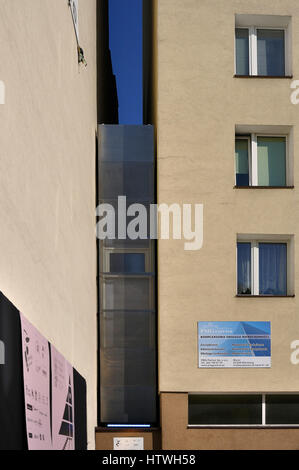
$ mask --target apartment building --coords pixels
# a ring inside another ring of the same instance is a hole
[[[161,406],[162,448],[169,449],[298,449],[299,397],[299,378],[297,366],[291,362],[291,343],[299,337],[298,295],[298,192],[299,108],[291,102],[292,83],[299,75],[296,51],[299,46],[299,9],[297,1],[215,0],[157,0],[156,5],[156,64],[157,80],[156,105],[158,202],[177,203],[202,203],[204,207],[204,240],[202,250],[185,252],[182,240],[159,241],[158,256],[159,364],[159,387]],[[226,345],[216,338],[226,327],[231,334],[239,324],[251,334],[258,326],[267,338],[254,344],[249,340],[250,355],[256,356],[256,361],[233,361],[234,355],[247,357],[241,340],[229,345],[230,354],[224,353]],[[259,344],[268,353],[257,353]],[[207,340],[202,339],[209,328]],[[223,355],[232,356],[225,361]]]
[[[3,223],[0,238],[0,395],[7,408],[0,408],[0,420],[12,445],[15,438],[25,449],[27,443],[22,375],[11,374],[11,358],[18,356],[18,367],[22,367],[21,330],[17,319],[12,329],[6,325],[7,314],[22,314],[64,356],[85,381],[87,406],[75,390],[75,427],[81,412],[87,412],[88,448],[199,449],[298,449],[299,427],[299,380],[296,351],[299,338],[298,295],[298,192],[299,110],[296,92],[299,69],[295,54],[299,44],[299,7],[296,0],[143,0],[143,124],[134,126],[118,125],[118,103],[109,47],[108,0],[3,0],[0,4],[2,59],[0,90],[6,104],[0,105],[2,137],[0,211]],[[184,239],[155,240],[147,229],[142,239],[129,239],[126,235],[95,241],[96,204],[110,204],[118,216],[118,196],[125,197],[126,224],[132,222],[134,204],[141,203],[148,209],[151,204],[203,205],[203,245],[194,250],[186,250]],[[19,404],[11,399],[17,382]],[[1,334],[9,330],[10,347]]]

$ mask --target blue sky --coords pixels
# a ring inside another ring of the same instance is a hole
[[[142,82],[143,78],[142,73],[142,0],[109,0],[109,18],[110,46],[112,57],[113,72],[116,76],[119,104],[119,124],[142,124],[143,120],[143,86]]]

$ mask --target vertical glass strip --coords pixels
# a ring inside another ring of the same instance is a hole
[[[248,153],[249,143],[249,139],[244,139],[236,138],[235,143],[235,155],[236,177],[236,186],[249,186],[249,157]]]
[[[99,128],[101,135],[99,149],[99,201],[113,205],[116,218],[116,238],[100,241],[100,320],[99,324],[100,376],[100,425],[107,425],[115,423],[124,425],[157,424],[157,398],[155,273],[154,260],[155,242],[149,238],[148,222],[146,225],[145,238],[139,239],[129,238],[127,229],[132,217],[126,216],[128,208],[131,204],[141,203],[145,218],[148,218],[150,204],[155,202],[154,175],[155,171],[154,150],[154,132],[152,126],[136,126],[104,125]],[[118,222],[122,205],[124,210],[124,237],[117,239],[121,226]],[[126,201],[121,205],[118,196],[126,197]]]

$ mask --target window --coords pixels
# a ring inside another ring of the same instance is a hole
[[[256,144],[257,146],[257,182],[258,186],[286,186],[286,137],[257,136]]]
[[[289,177],[288,170],[289,166],[288,161],[288,136],[284,135],[264,135],[252,134],[250,135],[237,135],[235,139],[235,158],[236,186],[282,187],[286,186],[289,181]]]
[[[256,38],[257,44],[257,75],[268,76],[285,76],[285,30],[265,29],[255,29]]]
[[[246,137],[236,136],[235,143],[235,157],[236,179],[236,186],[249,186],[251,183],[251,178],[249,174],[249,169],[251,165],[250,156],[251,153],[250,148],[250,137]]]
[[[275,236],[270,236],[262,240],[255,240],[238,239],[237,246],[237,291],[238,295],[288,296],[292,294],[292,283],[293,271],[290,261],[291,257],[290,254],[292,243],[291,239]]]
[[[266,395],[266,423],[276,425],[290,424],[294,425],[299,424],[299,395],[293,395]]]
[[[145,254],[141,253],[110,253],[110,273],[145,273]]]
[[[246,76],[250,75],[265,76],[285,76],[285,31],[277,29],[260,29],[253,27],[248,28],[236,28],[236,74]]]
[[[259,15],[236,15],[235,42],[235,72],[237,76],[258,76],[281,77],[291,75],[290,68],[291,59],[290,58],[290,27],[291,17]]]
[[[247,28],[241,29],[243,28],[238,28],[235,30],[236,58],[236,75],[248,76],[250,71],[249,65],[250,61],[249,52],[249,29]]]
[[[102,249],[102,256],[100,260],[100,269],[101,273],[105,273],[105,278],[101,282],[102,290],[101,295],[103,310],[121,310],[129,311],[133,310],[140,311],[147,310],[151,311],[154,307],[154,302],[153,275],[154,269],[153,250],[144,248],[114,248],[111,247]]]
[[[260,395],[189,395],[189,424],[194,425],[262,425],[262,400]]]
[[[151,252],[149,249],[129,248],[124,249],[118,248],[106,248],[103,252],[104,257],[102,261],[102,271],[106,273],[117,274],[127,274],[125,275],[144,274],[153,272],[153,264],[151,258]]]
[[[299,427],[299,395],[291,394],[266,394],[212,395],[201,395],[189,394],[188,399],[188,422],[190,427],[195,426],[276,426]]]

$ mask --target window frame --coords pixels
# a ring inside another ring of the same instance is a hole
[[[294,269],[292,253],[292,246],[293,236],[276,235],[270,236],[261,236],[257,237],[243,236],[237,236],[236,251],[236,297],[248,297],[277,298],[294,297],[294,288],[292,280],[293,278]],[[286,295],[264,294],[259,294],[259,249],[258,245],[261,243],[286,244],[287,253],[286,256]],[[238,243],[251,243],[251,294],[238,294]]]
[[[120,311],[127,312],[125,311],[138,312],[144,312],[142,311],[150,312],[154,312],[155,303],[154,294],[155,292],[153,282],[155,277],[151,274],[146,273],[144,274],[118,274],[108,273],[104,275],[104,282],[101,281],[100,294],[102,301],[102,312]],[[115,280],[115,279],[120,280],[137,279],[135,280],[146,279],[149,285],[149,304],[148,308],[136,308],[138,309],[132,308],[126,309],[125,307],[119,308],[108,308],[107,305],[106,281]]]
[[[266,406],[267,408],[266,396],[282,395],[286,396],[298,396],[299,394],[291,392],[289,393],[274,392],[262,393],[239,393],[224,393],[220,394],[216,393],[210,393],[210,395],[228,396],[239,395],[254,395],[261,396],[261,405],[262,403],[261,412],[261,424],[189,424],[189,395],[207,395],[207,393],[188,393],[188,423],[187,428],[244,428],[299,428],[299,422],[296,424],[266,424]]]
[[[236,160],[235,163],[235,186],[239,188],[247,188],[251,187],[262,188],[282,188],[289,187],[291,182],[290,169],[290,151],[289,134],[279,133],[271,133],[253,132],[249,134],[235,134],[235,141],[240,139],[248,139],[249,145],[248,154],[249,176],[249,186],[237,186],[237,175]],[[285,185],[281,186],[260,186],[258,183],[258,137],[270,137],[285,138],[285,172],[286,176],[285,181]]]
[[[289,60],[288,51],[289,47],[288,40],[288,27],[282,26],[281,27],[275,26],[276,27],[268,26],[254,26],[256,25],[241,26],[235,25],[235,32],[234,36],[235,52],[235,72],[234,72],[237,77],[274,77],[271,75],[258,75],[257,50],[257,30],[276,30],[284,32],[284,58],[285,62],[284,67],[284,75],[281,75],[273,76],[278,78],[288,77],[287,73],[289,68],[288,62]],[[249,58],[249,75],[238,75],[237,72],[236,49],[236,29],[243,29],[248,30]]]

